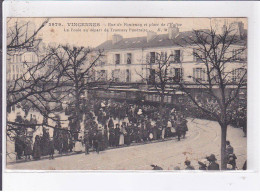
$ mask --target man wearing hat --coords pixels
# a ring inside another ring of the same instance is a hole
[[[195,170],[195,169],[192,165],[191,167],[191,162],[188,160],[187,160],[184,162],[187,167],[186,166],[185,170]]]
[[[216,161],[217,160],[214,154],[212,154],[208,157],[205,158],[210,162],[210,163],[208,167],[208,170],[220,170],[218,162],[217,164]]]

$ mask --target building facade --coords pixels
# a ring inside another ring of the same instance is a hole
[[[141,91],[147,93],[154,93],[150,95],[148,94],[143,97],[147,100],[158,101],[158,94],[156,98],[156,91],[152,91],[152,87],[149,87],[149,81],[155,79],[155,75],[158,67],[157,58],[163,56],[163,58],[168,60],[169,66],[167,76],[172,77],[175,83],[180,82],[184,82],[192,87],[197,88],[196,83],[201,82],[207,83],[206,67],[205,65],[198,56],[194,55],[195,45],[187,44],[186,40],[194,35],[192,31],[180,32],[177,26],[173,26],[168,29],[168,34],[157,34],[153,32],[148,32],[146,37],[123,38],[120,34],[114,34],[112,40],[108,40],[96,48],[104,51],[104,55],[95,68],[95,78],[96,82],[113,83],[109,88],[110,91],[114,93],[121,90],[121,98],[128,98],[127,95],[123,95],[124,91],[128,94],[130,90],[136,93]],[[242,46],[238,44],[229,46],[228,55],[235,57],[227,64],[225,66],[225,72],[229,72],[227,78],[232,84],[240,80],[241,76],[247,67],[246,56],[246,52],[240,52]],[[237,23],[235,26],[238,33],[246,33],[241,23]],[[172,102],[172,95],[165,99],[165,102]],[[101,96],[107,96],[109,92],[104,92],[107,94],[103,94],[99,91]],[[114,95],[120,96],[119,94],[112,94],[110,97]]]

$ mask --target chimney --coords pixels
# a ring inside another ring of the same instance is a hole
[[[177,36],[179,33],[179,27],[178,29],[177,25],[173,24],[175,25],[171,25],[168,29],[168,35],[169,39],[174,39],[176,36],[177,38]]]
[[[158,34],[152,31],[147,31],[147,42],[148,42],[152,41],[156,36]]]
[[[115,44],[122,40],[124,38],[122,36],[118,34],[114,34],[112,37],[112,44]]]

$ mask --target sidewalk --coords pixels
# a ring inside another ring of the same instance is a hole
[[[136,146],[150,144],[161,142],[168,141],[176,139],[177,141],[177,137],[168,137],[170,138],[161,139],[150,141],[143,142],[137,143],[132,143],[129,145],[121,145],[118,147],[109,147],[106,149],[104,150],[109,150],[118,149],[126,147]],[[64,154],[61,155],[61,154],[56,153],[53,155],[55,159],[56,158],[70,156],[80,154],[85,154],[85,152],[75,152],[74,151]],[[7,162],[7,166],[9,164],[21,163],[25,163],[29,162],[40,161],[38,160],[33,160],[35,159],[28,160],[23,159],[14,161],[10,162]],[[49,155],[45,156],[42,156],[40,160],[49,160]],[[96,151],[92,148],[88,151],[90,152],[94,152]],[[182,138],[181,141],[183,140]]]

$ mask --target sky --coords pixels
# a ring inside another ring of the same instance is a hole
[[[133,37],[146,36],[148,31],[153,31],[159,34],[163,34],[167,33],[168,27],[173,24],[177,24],[180,31],[189,31],[195,29],[206,29],[210,27],[210,23],[217,27],[220,30],[224,23],[229,23],[242,21],[246,30],[247,28],[247,18],[49,18],[48,24],[40,31],[39,36],[41,36],[43,40],[46,44],[52,43],[61,44],[68,44],[78,46],[91,47],[95,47],[106,41],[111,39],[113,34],[119,34],[126,38]],[[6,26],[11,27],[16,22],[30,22],[31,30],[37,28],[47,18],[11,18]]]

